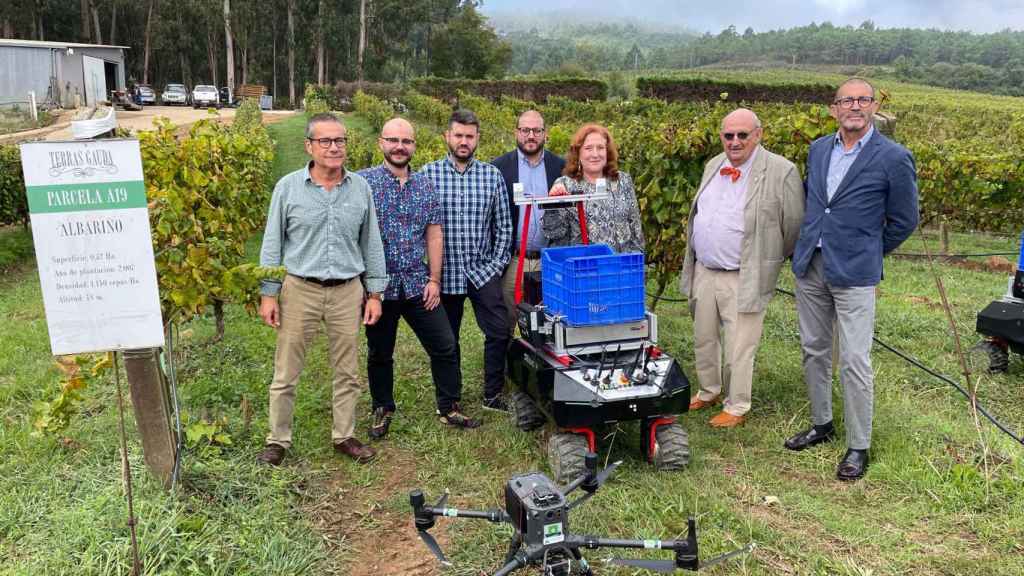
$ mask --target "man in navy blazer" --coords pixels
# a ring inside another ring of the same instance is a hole
[[[919,221],[915,161],[908,150],[874,130],[873,117],[879,106],[873,86],[861,78],[851,78],[841,85],[829,110],[839,123],[838,132],[812,142],[807,163],[805,215],[793,259],[805,381],[810,395],[812,426],[785,441],[786,449],[802,450],[833,438],[832,407],[832,358],[833,324],[840,332],[840,379],[844,396],[844,418],[848,448],[836,471],[838,479],[850,481],[862,478],[868,466],[873,412],[873,375],[870,359],[875,315],[875,287],[882,278],[883,256],[896,249],[913,232]]]
[[[546,130],[543,117],[536,110],[527,110],[518,117],[516,131],[517,148],[495,159],[491,163],[498,168],[504,178],[509,195],[510,209],[515,230],[509,263],[503,277],[503,290],[510,317],[510,329],[514,331],[516,320],[514,297],[514,287],[523,230],[523,215],[514,203],[513,184],[522,182],[526,196],[546,196],[556,179],[561,175],[565,165],[564,159],[546,150]],[[540,223],[541,211],[532,209],[531,221],[527,231],[529,237],[524,255],[524,272],[538,272],[540,268],[540,251],[544,246],[545,242]]]

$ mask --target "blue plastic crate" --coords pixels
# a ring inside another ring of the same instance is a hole
[[[564,316],[569,324],[575,326],[609,324],[639,320],[645,317],[645,302],[644,255],[640,253],[615,254],[609,246],[602,244],[552,248],[542,250],[542,294],[544,303],[551,312]]]

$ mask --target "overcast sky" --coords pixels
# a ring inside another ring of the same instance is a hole
[[[1009,28],[1016,30],[1024,30],[1024,0],[709,0],[484,0],[483,13],[520,14],[537,11],[566,10],[599,18],[611,19],[631,16],[641,20],[662,25],[672,24],[702,33],[708,31],[716,33],[733,24],[740,32],[749,26],[759,31],[800,26],[815,22],[829,21],[836,25],[857,25],[869,18],[879,27],[890,28],[898,27],[931,28],[991,32]]]

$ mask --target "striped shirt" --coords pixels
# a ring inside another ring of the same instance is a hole
[[[448,294],[463,294],[467,292],[467,280],[478,288],[502,273],[508,261],[513,232],[507,193],[503,177],[498,169],[487,163],[472,159],[464,172],[457,172],[450,155],[442,159],[425,165],[421,172],[432,180],[441,199],[445,248],[442,278],[442,292]]]
[[[388,282],[383,249],[370,187],[362,176],[347,170],[340,184],[328,191],[312,180],[309,172],[310,164],[281,178],[275,187],[271,201],[260,256],[260,266],[271,267],[284,266],[289,274],[320,279],[347,279],[362,275],[366,290],[370,292],[384,292]],[[261,284],[261,294],[274,297],[281,291],[281,281],[264,279]]]

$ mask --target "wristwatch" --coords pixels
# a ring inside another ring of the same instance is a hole
[[[371,299],[381,301],[382,299],[382,293],[378,292],[371,292],[367,294],[367,299]]]

